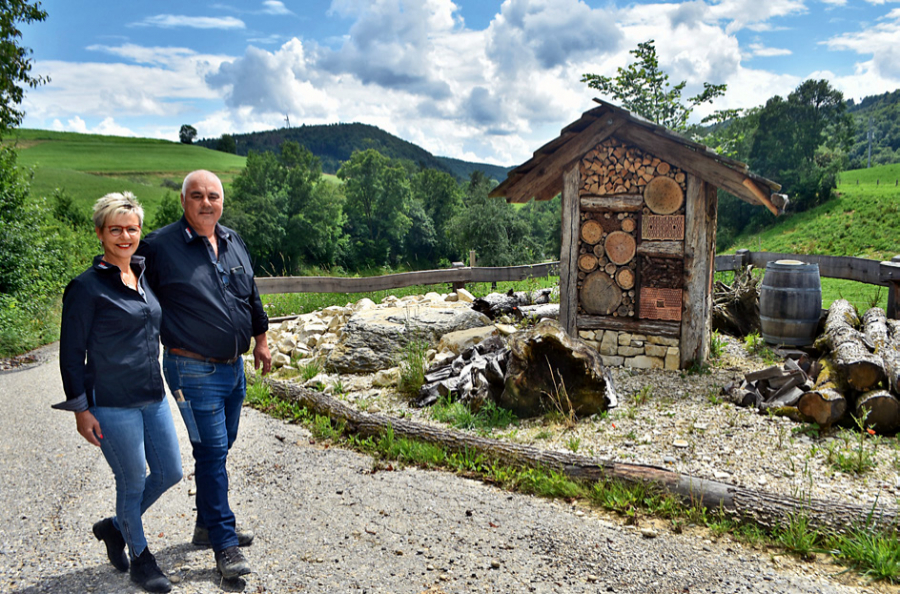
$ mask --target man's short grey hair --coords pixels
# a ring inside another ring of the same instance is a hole
[[[144,218],[144,211],[140,203],[131,192],[125,191],[120,193],[110,193],[97,200],[93,207],[93,213],[92,217],[95,227],[99,229],[104,227],[109,218],[120,214],[136,214],[139,219],[139,223],[142,227]]]
[[[206,170],[196,170],[187,174],[184,179],[181,190],[181,197],[184,198],[186,197],[186,192],[189,182],[195,175],[200,174],[207,174],[211,176],[219,182],[220,187],[224,188],[221,180],[217,175],[210,171]]]

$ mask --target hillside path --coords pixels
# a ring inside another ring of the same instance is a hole
[[[830,562],[806,564],[752,550],[725,538],[713,543],[692,529],[676,535],[661,525],[653,539],[589,509],[508,492],[454,475],[411,468],[373,471],[373,459],[353,452],[314,444],[307,431],[245,407],[239,437],[229,459],[232,501],[240,522],[257,531],[256,542],[245,551],[256,571],[244,581],[222,582],[213,568],[212,553],[189,544],[193,525],[191,461],[187,437],[179,417],[175,416],[187,478],[169,492],[144,516],[150,548],[176,583],[174,593],[206,593],[228,591],[283,593],[575,593],[590,592],[647,593],[857,593],[886,591],[884,587],[845,585]],[[93,522],[113,513],[114,481],[102,454],[77,434],[72,414],[49,409],[63,398],[55,344],[38,351],[39,364],[0,375],[0,593],[129,593],[141,591],[107,563],[104,547],[90,535]]]

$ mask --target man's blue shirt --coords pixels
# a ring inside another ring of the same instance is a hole
[[[267,332],[268,322],[254,279],[249,253],[242,239],[232,230],[217,224],[215,233],[218,241],[218,259],[206,237],[198,235],[183,217],[178,221],[151,233],[141,243],[137,252],[146,258],[147,276],[150,286],[159,299],[163,311],[160,337],[164,347],[184,349],[210,358],[230,359],[247,352],[251,337]]]

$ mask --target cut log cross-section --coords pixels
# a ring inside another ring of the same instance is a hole
[[[592,219],[585,221],[581,228],[580,234],[583,241],[592,245],[597,244],[601,239],[603,235],[603,226],[598,222]]]
[[[644,200],[650,210],[659,215],[668,215],[677,211],[684,204],[684,194],[680,186],[674,179],[667,177],[656,177],[648,183],[644,191]]]
[[[577,262],[579,269],[585,272],[591,272],[598,267],[598,258],[592,253],[586,253],[579,256]]]
[[[633,236],[622,231],[614,231],[607,236],[604,246],[607,256],[612,263],[619,265],[624,265],[631,261],[634,257],[636,250],[636,243]]]
[[[865,419],[865,425],[880,433],[889,433],[895,431],[900,424],[900,401],[893,395],[886,390],[874,390],[858,396],[856,404],[856,415],[858,419]]]
[[[586,313],[597,315],[611,315],[622,303],[622,291],[605,271],[597,271],[588,275],[584,280],[580,294],[580,303]]]
[[[634,271],[628,268],[620,268],[616,274],[616,282],[623,290],[628,290],[634,287],[635,277]]]

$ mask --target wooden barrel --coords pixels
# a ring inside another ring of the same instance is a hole
[[[780,260],[767,263],[765,273],[760,292],[760,320],[762,335],[767,343],[778,345],[804,346],[812,344],[815,338],[822,307],[821,285],[818,265],[805,263],[795,260]]]

